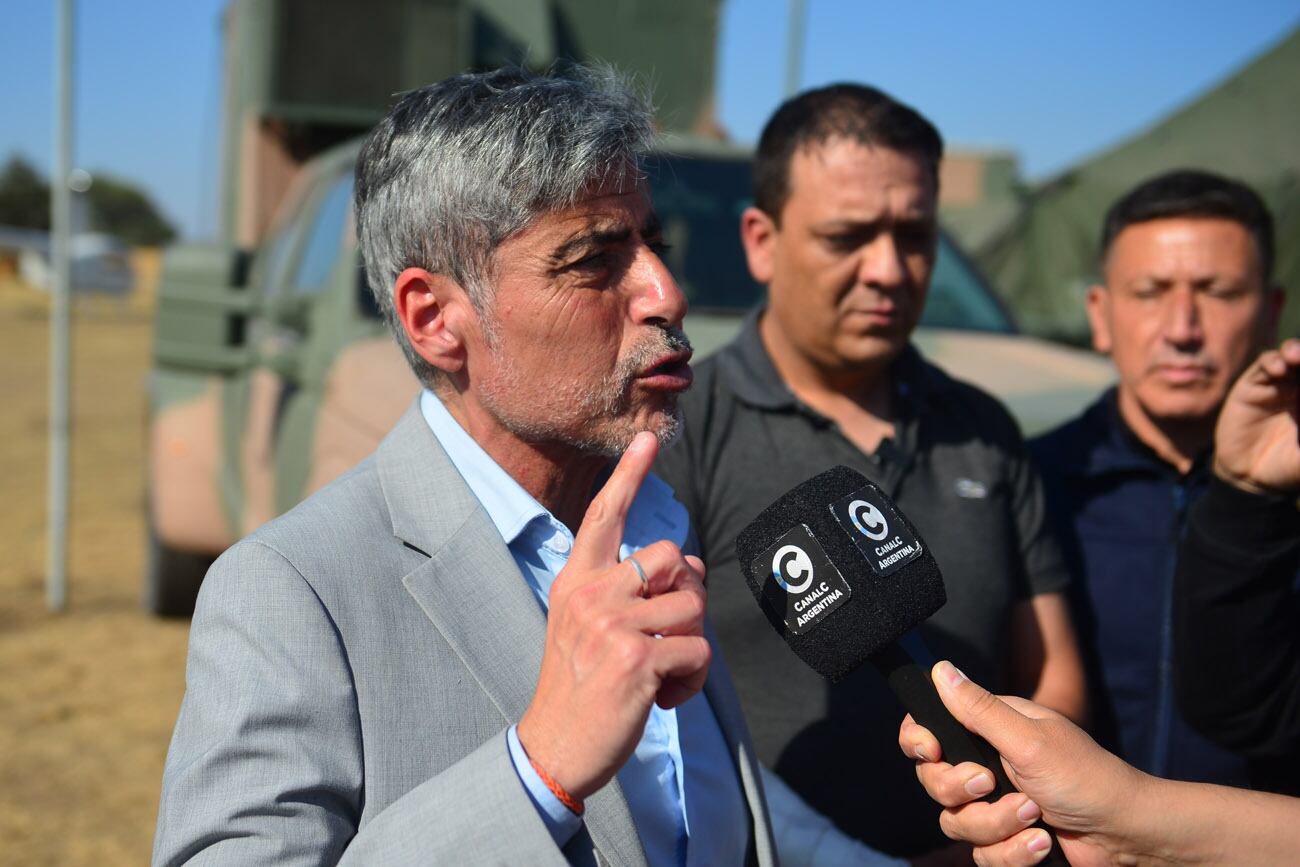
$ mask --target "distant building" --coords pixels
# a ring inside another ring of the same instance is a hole
[[[122,295],[130,291],[135,282],[129,248],[118,239],[102,233],[81,232],[71,237],[71,289],[80,292],[95,292]],[[48,290],[53,282],[50,234],[40,230],[0,226],[0,273],[9,273],[33,288]]]
[[[1015,217],[1021,206],[1024,187],[1019,175],[1018,159],[1012,151],[955,150],[946,154],[940,168],[940,207],[943,222],[967,250],[977,249],[1004,229]]]

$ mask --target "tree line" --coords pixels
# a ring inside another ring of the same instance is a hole
[[[129,245],[154,246],[167,244],[176,237],[176,229],[159,211],[148,195],[130,182],[102,174],[94,174],[91,186],[84,194],[89,210],[89,230],[114,235]],[[51,225],[49,181],[30,162],[15,154],[0,169],[0,226],[25,228],[49,231]]]

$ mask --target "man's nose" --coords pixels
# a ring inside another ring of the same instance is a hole
[[[886,289],[892,289],[902,285],[906,278],[906,270],[903,263],[900,247],[891,232],[883,231],[860,249],[858,280],[865,285]]]
[[[684,294],[660,257],[648,248],[644,248],[635,259],[627,275],[632,293],[631,313],[635,321],[647,324],[676,326],[680,325],[687,311],[688,303]]]
[[[1172,345],[1178,347],[1198,347],[1204,340],[1203,323],[1198,294],[1190,287],[1183,286],[1175,289],[1169,293],[1164,313],[1165,317],[1164,328],[1165,339]]]

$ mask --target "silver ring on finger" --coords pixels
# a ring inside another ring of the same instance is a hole
[[[630,563],[635,570],[641,582],[641,588],[640,595],[645,598],[648,594],[648,578],[643,568],[634,556],[630,555],[625,558],[624,562]]]

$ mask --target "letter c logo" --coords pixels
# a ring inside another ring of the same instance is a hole
[[[794,594],[802,593],[810,587],[814,576],[814,567],[808,554],[796,545],[785,545],[777,551],[772,562],[772,573],[777,582],[787,593]],[[787,582],[786,576],[794,580],[803,579],[801,583],[791,584]]]
[[[885,539],[889,534],[889,528],[886,518],[874,505],[863,500],[854,500],[848,507],[849,516],[855,528],[861,533],[872,540],[879,541]]]

